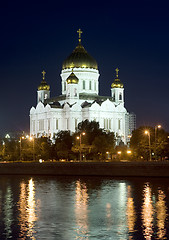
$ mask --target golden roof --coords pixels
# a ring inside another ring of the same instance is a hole
[[[43,73],[43,78],[39,86],[38,85],[38,90],[50,90],[50,84],[49,86],[45,80],[45,75],[46,73],[43,69],[42,75]]]
[[[118,77],[118,75],[119,69],[117,68],[115,69],[116,73],[116,77],[114,81],[111,86],[113,88],[123,88],[124,85],[123,84]]]
[[[73,72],[73,69],[72,72],[66,80],[67,82],[67,84],[78,84],[79,80]]]
[[[69,68],[85,68],[98,69],[98,66],[96,60],[91,56],[88,53],[82,45],[81,42],[81,34],[82,32],[79,28],[79,31],[77,31],[79,34],[79,44],[77,46],[69,56],[64,61],[62,65],[62,68],[63,70]]]

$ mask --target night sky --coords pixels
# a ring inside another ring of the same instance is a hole
[[[61,95],[61,80],[60,75],[62,63],[78,44],[78,36],[77,31],[80,27],[83,31],[82,38],[82,43],[88,53],[94,57],[98,63],[100,74],[100,95],[105,95],[110,96],[110,87],[115,77],[115,67],[120,68],[119,76],[124,85],[125,91],[125,105],[128,111],[136,113],[137,117],[137,128],[141,125],[149,125],[153,126],[159,123],[163,126],[165,130],[169,131],[169,17],[169,8],[161,1],[153,1],[145,0],[132,2],[124,1],[84,1],[63,1],[62,3],[57,1],[34,2],[28,1],[6,1],[0,7],[0,80],[1,84],[0,119],[0,135],[12,130],[21,131],[29,131],[29,111],[31,107],[36,105],[36,94],[37,88],[42,79],[41,71],[46,70],[46,81],[51,87],[51,96]]]

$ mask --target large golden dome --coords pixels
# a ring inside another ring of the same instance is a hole
[[[82,45],[80,41],[78,45],[75,49],[74,49],[72,53],[68,56],[64,62],[63,61],[62,68],[63,70],[69,68],[85,68],[98,69],[98,67],[97,63],[93,57],[88,54],[88,53]]]

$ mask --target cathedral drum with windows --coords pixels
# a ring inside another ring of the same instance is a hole
[[[116,76],[111,86],[111,96],[99,96],[99,74],[97,62],[92,56],[90,56],[81,43],[81,36],[82,32],[79,28],[79,41],[77,46],[69,56],[65,60],[62,65],[61,77],[62,81],[62,95],[50,98],[50,88],[45,79],[45,71],[42,72],[43,76],[42,80],[38,88],[37,95],[37,106],[30,109],[30,135],[37,137],[46,136],[54,139],[56,132],[63,130],[70,130],[72,133],[76,131],[79,122],[86,120],[99,122],[99,127],[115,133],[116,143],[123,142],[127,144],[129,134],[130,136],[135,127],[135,122],[131,121],[136,119],[135,114],[129,114],[124,106],[124,88],[122,83],[119,78],[119,68],[116,69]]]

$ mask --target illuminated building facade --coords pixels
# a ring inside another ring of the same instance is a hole
[[[53,138],[58,131],[63,130],[69,130],[72,132],[76,131],[79,122],[86,120],[99,122],[100,128],[110,131],[115,133],[117,144],[122,140],[125,144],[127,141],[127,137],[133,129],[128,128],[131,121],[130,115],[124,106],[124,88],[122,83],[119,78],[118,67],[116,70],[116,76],[111,86],[111,96],[99,96],[99,72],[96,60],[91,56],[90,56],[81,43],[81,31],[79,28],[79,41],[77,46],[62,64],[61,78],[62,90],[62,95],[50,98],[50,88],[45,79],[45,71],[42,72],[43,78],[41,83],[38,88],[37,95],[37,106],[30,109],[30,134],[36,137],[47,136]]]

